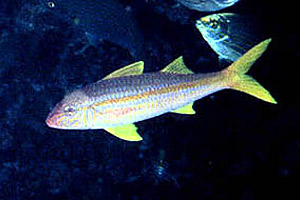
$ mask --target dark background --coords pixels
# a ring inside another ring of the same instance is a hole
[[[0,200],[37,199],[133,199],[241,199],[245,200],[260,199],[299,199],[298,185],[300,172],[299,96],[298,92],[299,80],[299,26],[296,2],[247,0],[242,0],[233,6],[221,11],[252,15],[260,19],[269,37],[273,39],[267,51],[249,73],[270,91],[279,104],[269,104],[242,93],[234,91],[223,91],[197,101],[193,106],[198,114],[191,116],[168,114],[137,123],[140,135],[145,139],[141,142],[128,142],[120,140],[102,130],[76,131],[66,131],[51,129],[46,126],[45,119],[55,104],[62,99],[65,93],[100,79],[110,72],[141,58],[130,56],[127,49],[107,41],[102,41],[94,47],[85,42],[83,33],[74,28],[62,12],[50,13],[38,3],[32,1],[0,0],[0,128]],[[194,21],[200,17],[209,14],[189,10],[170,0],[165,1],[151,0],[146,1],[132,0],[121,0],[122,5],[129,6],[143,36],[145,71],[157,71],[182,54],[187,66],[196,72],[205,72],[219,70],[218,58],[203,39],[194,26]],[[88,46],[82,52],[83,46]]]

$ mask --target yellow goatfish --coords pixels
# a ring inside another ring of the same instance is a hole
[[[271,103],[277,103],[267,90],[250,76],[245,74],[266,49],[271,40],[271,38],[258,44],[247,52],[227,68],[221,71],[217,72],[202,74],[195,74],[185,66],[182,57],[179,57],[159,72],[151,73],[143,73],[144,65],[142,61],[134,63],[116,71],[95,83],[87,85],[65,96],[63,100],[57,104],[46,120],[47,125],[52,128],[77,130],[92,129],[104,129],[119,138],[129,141],[139,141],[143,139],[137,132],[137,128],[133,123],[151,118],[169,112],[183,114],[196,114],[192,107],[193,102],[215,92],[225,89],[232,89],[244,92]]]

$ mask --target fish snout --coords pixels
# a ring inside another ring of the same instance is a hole
[[[53,111],[48,115],[46,119],[46,123],[49,127],[54,128],[59,128],[60,126],[58,118],[59,118],[59,113],[55,112],[55,110]]]
[[[47,117],[46,122],[47,126],[52,127],[50,128],[55,128],[55,123],[54,116],[51,112]]]
[[[202,19],[198,19],[197,21],[196,19],[196,26],[198,26],[203,25],[202,21],[200,20]]]

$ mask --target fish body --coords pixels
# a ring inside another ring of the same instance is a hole
[[[93,109],[87,112],[93,111],[89,114],[85,114],[87,116],[91,115],[91,123],[86,124],[83,128],[86,129],[94,128],[96,129],[112,127],[136,122],[151,118],[182,107],[194,101],[214,92],[225,88],[225,86],[217,74],[201,75],[203,74],[182,74],[182,75],[167,73],[159,73],[149,73],[140,75],[123,77],[104,80],[94,84],[88,85],[80,90],[83,92],[79,95],[85,95]],[[97,118],[101,118],[101,120],[97,120]]]
[[[231,61],[235,61],[255,45],[259,43],[260,40],[258,27],[252,18],[232,13],[219,13],[206,16],[199,19],[196,23],[196,27],[200,32],[203,37],[208,43],[213,50],[218,54],[221,59],[225,59]]]
[[[130,12],[126,11],[122,4],[117,0],[40,0],[51,12],[58,11],[65,13],[73,20],[73,24],[84,31],[91,44],[96,46],[100,40],[107,40],[129,50],[132,56],[137,57],[143,54],[143,38],[139,30],[139,28],[136,22],[133,18]]]
[[[202,74],[195,74],[185,66],[182,57],[175,60],[165,68],[159,72],[149,73],[143,73],[143,62],[134,63],[111,74],[98,82],[88,85],[69,94],[59,103],[55,107],[46,120],[47,125],[53,128],[66,129],[104,129],[116,136],[123,139],[131,141],[138,141],[142,139],[133,123],[154,117],[168,112],[172,112],[182,114],[194,114],[195,112],[192,107],[193,102],[215,92],[225,89],[233,89],[247,93],[268,102],[276,103],[272,96],[258,83],[252,78],[245,74],[254,62],[263,52],[266,48],[270,40],[266,40],[247,53],[240,59],[224,70],[217,72]]]
[[[234,4],[240,0],[177,0],[178,2],[187,7],[190,9],[200,11],[207,12],[211,12],[220,10],[228,7],[233,5]]]

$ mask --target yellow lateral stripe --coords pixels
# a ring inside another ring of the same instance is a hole
[[[194,83],[182,83],[174,86],[168,87],[164,87],[158,90],[153,91],[145,92],[141,94],[139,93],[135,95],[126,97],[124,97],[117,99],[111,99],[100,102],[94,103],[94,107],[100,106],[109,105],[116,102],[128,102],[136,100],[143,99],[153,96],[166,94],[167,93],[171,93],[182,89],[186,89],[194,87],[195,87],[199,84],[196,82]]]

